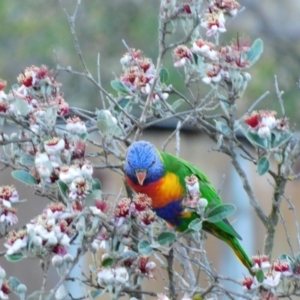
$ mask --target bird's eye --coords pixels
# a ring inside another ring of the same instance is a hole
[[[152,167],[155,163],[157,161],[154,159],[151,164]]]

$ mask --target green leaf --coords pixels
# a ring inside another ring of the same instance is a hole
[[[179,108],[183,103],[184,105],[185,101],[184,99],[179,99],[175,101],[174,101],[171,106],[174,111],[178,110],[176,109]]]
[[[293,134],[290,132],[280,132],[277,138],[273,139],[271,144],[272,148],[277,148],[281,146],[287,142],[292,138]],[[273,131],[272,134],[273,136],[273,132],[275,134]]]
[[[247,58],[248,62],[249,61],[251,67],[257,60],[258,60],[263,52],[263,41],[259,38],[253,42],[253,43],[250,49],[246,52]]]
[[[17,288],[21,283],[16,277],[10,276],[8,280],[9,284],[9,285],[12,289],[13,290],[15,291]]]
[[[128,88],[121,82],[117,80],[112,80],[111,83],[112,88],[118,92],[122,94],[130,94],[130,92]]]
[[[123,133],[122,132],[117,123],[117,119],[113,116],[109,110],[98,110],[97,113],[97,127],[101,133],[107,137],[112,138],[112,135],[119,136]]]
[[[132,99],[133,98],[122,98],[116,102],[120,105],[119,106],[117,105],[114,106],[114,110],[119,113],[121,112],[121,111],[120,107],[124,109],[129,103]]]
[[[202,228],[202,220],[200,219],[196,219],[192,221],[188,226],[189,229],[196,231],[200,231]]]
[[[96,289],[98,290],[94,290],[90,292],[91,297],[94,299],[99,297],[104,293],[107,291],[104,289]]]
[[[144,254],[142,255],[147,255],[151,254],[151,253],[153,250],[150,244],[147,240],[142,240],[140,241],[139,241],[138,245],[138,249],[139,253]]]
[[[172,243],[176,240],[176,234],[173,232],[165,231],[167,232],[164,232],[160,233],[157,239],[157,242],[162,246]]]
[[[101,190],[101,183],[99,179],[95,178],[94,180],[93,178],[92,189],[93,190]]]
[[[37,182],[34,176],[33,176],[28,172],[24,170],[13,170],[11,174],[14,178],[28,185],[37,185]]]
[[[167,70],[168,69],[162,68],[160,71],[159,75],[160,79],[160,82],[165,84],[168,80],[169,76],[169,74]]]
[[[259,283],[262,283],[264,280],[264,274],[263,269],[262,271],[261,269],[257,271],[255,275],[256,278]]]
[[[224,135],[228,135],[232,132],[231,131],[227,124],[223,123],[225,122],[215,120],[216,125],[216,129],[223,133]]]
[[[16,253],[16,254],[9,255],[5,255],[5,258],[10,262],[17,262],[23,259],[24,258],[26,257],[24,255],[20,253]]]
[[[283,162],[283,155],[278,153],[274,153],[274,158],[277,164],[279,164]]]
[[[20,158],[20,163],[25,166],[30,167],[34,165],[35,160],[34,156],[30,155],[25,153],[26,154],[22,154]]]
[[[198,60],[199,58],[197,54],[193,53],[193,58],[195,62],[196,66],[198,64]]]
[[[234,205],[232,204],[222,204],[220,205],[219,205],[210,210],[206,219],[206,221],[212,223],[216,223],[221,221],[230,215],[235,212],[236,209]]]
[[[110,257],[108,257],[104,259],[101,264],[102,267],[110,267],[112,266],[114,262],[112,258]]]
[[[58,179],[57,183],[59,191],[62,197],[66,200],[70,199],[68,198],[68,194],[67,193],[69,189],[67,185],[67,183],[66,185],[63,181],[59,180]]]
[[[293,263],[293,260],[289,255],[285,254],[281,254],[279,257],[279,261],[286,261],[290,263]]]
[[[29,113],[29,107],[26,101],[25,101],[21,99],[17,98],[14,102],[14,105],[16,109],[20,115],[25,116]]]
[[[249,141],[249,142],[255,146],[262,147],[260,148],[268,149],[268,144],[267,140],[260,137],[259,137],[257,133],[251,132],[242,128],[242,130],[246,137]]]
[[[258,169],[257,170],[259,175],[263,175],[264,174],[268,171],[270,167],[270,163],[267,157],[265,156],[261,157],[258,161],[257,165]]]
[[[95,206],[95,200],[101,200],[102,198],[102,191],[97,189],[96,189],[91,192],[91,193],[86,196],[85,201],[85,206]]]

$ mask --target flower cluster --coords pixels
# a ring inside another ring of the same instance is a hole
[[[149,257],[140,256],[138,259],[137,264],[137,273],[149,279],[154,279],[153,271],[155,270],[156,266],[155,262],[149,261]]]
[[[121,63],[123,67],[123,73],[120,78],[121,82],[131,91],[139,91],[145,94],[149,94],[150,90],[150,87],[153,82],[155,71],[154,65],[150,59],[143,56],[140,50],[131,49],[130,52],[126,53],[121,60]]]
[[[247,53],[250,49],[249,41],[246,39],[239,39],[226,46],[222,46],[218,50],[216,45],[206,40],[200,38],[194,40],[190,49],[184,45],[180,45],[175,48],[173,52],[174,62],[175,67],[189,66],[195,76],[198,72],[203,82],[207,84],[217,83],[224,79],[225,80],[229,78],[231,69],[243,71],[250,66],[251,62],[248,58]],[[249,80],[251,76],[247,73],[245,73],[245,79]],[[197,60],[201,60],[203,63],[198,66]]]
[[[211,36],[218,33],[222,33],[226,31],[225,24],[225,15],[232,17],[236,15],[240,6],[238,2],[234,0],[213,0],[207,9],[201,21],[201,26],[207,30],[206,33],[207,36]]]
[[[38,127],[33,125],[46,125],[47,119],[47,111],[51,106],[58,116],[65,116],[69,111],[69,107],[63,98],[61,93],[59,91],[59,87],[61,84],[57,82],[54,74],[45,66],[38,67],[36,66],[27,67],[27,68],[17,77],[18,85],[14,85],[10,92],[7,95],[4,91],[7,82],[3,80],[0,81],[0,102],[1,112],[9,113],[15,116],[27,116],[30,120],[31,127],[36,128]]]
[[[3,236],[6,233],[7,227],[15,224],[19,221],[16,215],[16,209],[11,206],[19,202],[19,196],[17,191],[14,186],[1,186],[0,189],[0,232]]]
[[[100,286],[104,286],[108,291],[110,294],[113,299],[113,295],[118,295],[124,286],[128,286],[129,282],[129,275],[126,268],[124,267],[116,267],[114,268],[104,268],[98,271],[97,276],[97,281]]]
[[[123,94],[127,94],[126,97],[128,99],[133,99],[136,97],[138,98],[149,95],[154,79],[156,71],[155,67],[151,59],[142,55],[142,50],[130,49],[130,51],[124,54],[120,61],[123,68],[123,72],[119,79],[120,83],[125,87],[120,90],[117,88],[115,89]],[[159,103],[160,99],[166,100],[168,97],[170,95],[162,90],[162,84],[158,81],[155,86],[155,88],[151,95],[154,103]]]
[[[26,179],[32,184],[35,179],[36,184],[44,188],[52,188],[54,183],[61,180],[67,187],[64,197],[66,201],[73,202],[81,202],[85,199],[92,189],[93,177],[93,169],[92,165],[86,158],[85,148],[86,148],[87,129],[85,123],[76,115],[65,120],[66,124],[64,131],[56,126],[56,122],[57,118],[66,116],[69,112],[69,106],[62,97],[62,93],[58,90],[61,84],[57,82],[55,74],[45,66],[32,66],[25,69],[17,78],[18,84],[13,85],[9,93],[5,94],[6,82],[0,79],[0,110],[9,116],[13,115],[15,119],[24,120],[28,123],[28,127],[24,127],[20,134],[13,133],[10,137],[5,135],[1,138],[11,143],[4,146],[4,151],[9,154],[10,158],[28,168],[28,174]],[[2,214],[12,217],[15,212],[10,206]],[[13,141],[22,140],[19,144]],[[15,218],[11,223],[16,222]],[[77,203],[78,206],[82,205]]]
[[[198,177],[196,175],[192,174],[191,176],[187,176],[185,179],[186,188],[187,192],[186,196],[182,201],[182,205],[188,209],[194,209],[198,208],[199,212],[203,213],[204,210],[208,203],[208,202],[205,198],[201,198],[200,185]]]
[[[1,267],[0,268],[0,299],[7,300],[5,299],[9,299],[8,295],[11,291],[8,280],[4,279],[6,278],[6,274],[5,270]]]
[[[132,201],[128,198],[122,198],[117,204],[115,208],[114,214],[114,218],[116,226],[121,226],[125,220],[129,220],[132,217],[136,217],[136,219],[142,226],[146,226],[150,225],[155,221],[156,217],[155,213],[151,209],[152,200],[145,194],[138,193],[133,197]]]
[[[187,45],[178,45],[173,51],[174,67],[183,67],[188,81],[202,80],[205,84],[218,84],[221,82],[232,82],[237,91],[241,94],[245,89],[251,77],[245,70],[254,64],[258,59],[262,52],[263,46],[261,40],[256,40],[251,47],[247,38],[239,38],[227,45],[218,46],[218,38],[214,39],[214,42],[206,40],[201,32],[201,28],[205,28],[207,38],[217,35],[226,31],[225,23],[226,17],[234,17],[237,13],[240,7],[239,3],[234,0],[211,0],[205,12],[199,15],[199,8],[196,9],[198,1],[188,1],[179,6],[180,8],[175,9],[169,18],[180,18],[184,28],[188,33],[193,27],[192,42],[191,48]],[[200,18],[200,24],[195,24],[192,15],[196,19]],[[168,6],[173,6],[171,0]]]
[[[125,255],[121,262],[115,265],[108,267],[104,267],[100,268],[97,272],[97,280],[99,285],[106,288],[110,294],[114,294],[118,293],[125,287],[130,287],[133,281],[141,284],[144,278],[150,279],[154,279],[154,275],[153,273],[156,267],[155,263],[149,260],[149,257],[137,255],[133,256],[129,254],[134,252],[127,247],[126,247],[121,255]],[[107,254],[102,255],[107,258]]]
[[[271,263],[268,256],[264,255],[257,255],[252,257],[253,265],[252,269],[254,273],[261,269],[264,273],[264,278],[260,283],[256,277],[245,277],[242,283],[245,290],[249,292],[257,292],[259,287],[263,287],[266,290],[271,290],[276,291],[274,290],[280,283],[282,278],[288,278],[297,277],[295,270],[292,263],[288,259],[284,260],[278,260]]]
[[[60,203],[52,203],[47,206],[42,214],[33,219],[25,228],[18,231],[13,231],[9,232],[5,246],[7,249],[7,257],[16,255],[27,256],[32,258],[37,257],[42,257],[49,253],[65,255],[70,242],[70,238],[73,233],[73,231],[70,226],[74,218],[75,214]]]
[[[287,118],[276,119],[277,112],[275,111],[261,110],[259,111],[254,111],[245,117],[244,118],[244,122],[248,125],[251,132],[255,133],[261,138],[266,139],[270,139],[271,137],[271,133],[275,131],[284,132],[289,130],[289,126]]]

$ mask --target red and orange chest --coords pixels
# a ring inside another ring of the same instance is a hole
[[[180,200],[184,197],[185,191],[181,184],[177,175],[173,173],[167,173],[165,176],[158,180],[145,186],[139,185],[132,182],[129,177],[126,177],[126,180],[129,186],[137,193],[143,193],[148,195],[152,200],[152,208],[161,208],[165,206],[174,201]]]

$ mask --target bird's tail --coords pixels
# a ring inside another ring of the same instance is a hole
[[[253,273],[255,272],[252,271],[253,263],[237,239],[233,237],[234,238],[232,238],[228,240],[223,240],[231,247],[235,254],[241,262],[249,271],[253,276]]]
[[[203,229],[208,232],[227,243],[231,248],[242,264],[249,270],[250,274],[254,274],[253,270],[252,272],[253,263],[239,242],[237,238],[226,232],[220,230],[215,224],[209,223],[209,226],[205,226],[207,225],[204,221],[203,225]]]

